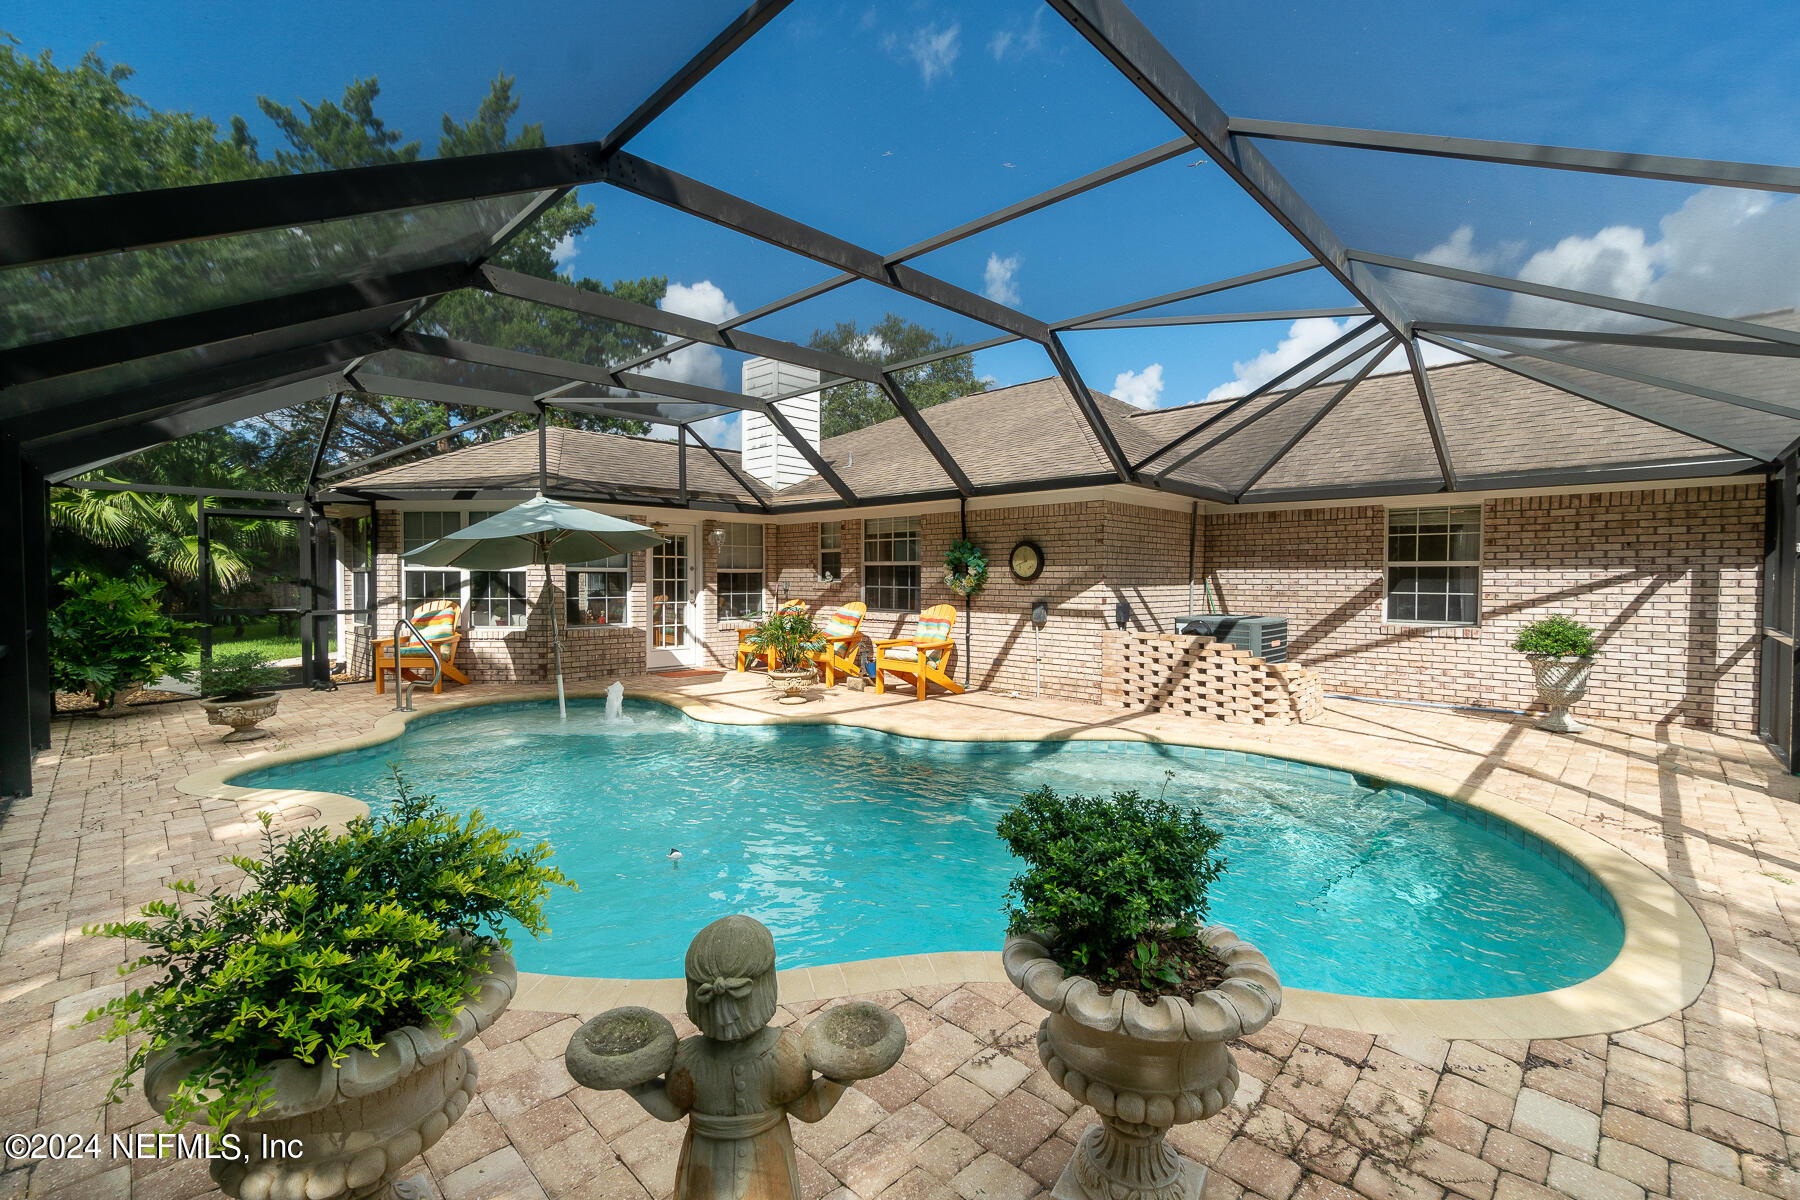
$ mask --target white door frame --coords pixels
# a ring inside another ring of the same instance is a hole
[[[699,530],[698,526],[670,524],[660,531],[667,540],[686,539],[686,596],[679,623],[683,644],[679,646],[658,645],[659,619],[656,598],[658,591],[656,572],[659,547],[652,547],[648,554],[649,562],[646,591],[649,607],[646,624],[646,668],[652,670],[698,667],[700,660],[703,629],[700,611],[700,587]]]

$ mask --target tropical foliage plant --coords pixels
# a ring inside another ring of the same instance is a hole
[[[265,691],[281,683],[284,673],[260,653],[253,651],[239,651],[226,653],[214,653],[209,661],[202,662],[198,670],[200,691],[203,696],[220,700],[244,699]]]
[[[944,557],[944,584],[953,591],[966,598],[974,597],[985,585],[989,575],[988,559],[984,551],[967,539],[959,539],[951,544]]]
[[[802,670],[807,664],[807,655],[825,648],[825,638],[809,612],[797,611],[779,612],[762,616],[746,638],[747,642],[768,659],[772,669]]]
[[[1140,988],[1176,982],[1177,966],[1165,960],[1163,935],[1192,940],[1206,919],[1209,890],[1225,869],[1226,861],[1216,853],[1222,837],[1197,814],[1161,797],[1147,798],[1136,791],[1116,792],[1109,797],[1060,796],[1047,786],[1031,791],[999,820],[996,832],[1027,868],[1009,884],[1007,908],[1010,932],[1040,932],[1054,939],[1050,950],[1064,970],[1106,983]]]
[[[1513,650],[1526,654],[1563,657],[1592,657],[1597,650],[1592,628],[1565,615],[1558,614],[1531,622],[1522,629],[1512,643]]]
[[[187,625],[176,621],[162,610],[160,583],[142,575],[122,578],[78,572],[59,579],[59,598],[48,616],[52,683],[60,691],[90,693],[101,710],[110,708],[117,694],[165,675],[178,679],[187,679],[186,657],[198,647]]]
[[[117,1103],[153,1054],[165,1050],[192,1056],[198,1064],[177,1085],[165,1116],[174,1127],[200,1118],[222,1133],[232,1120],[260,1112],[274,1096],[266,1067],[280,1059],[337,1064],[355,1047],[377,1052],[386,1033],[409,1024],[447,1029],[496,945],[509,948],[508,921],[536,937],[547,933],[542,904],[552,886],[575,886],[549,863],[549,843],[520,847],[518,833],[490,826],[478,810],[459,817],[414,791],[395,768],[396,799],[386,814],[353,820],[340,835],[315,827],[281,839],[264,813],[261,856],[229,858],[248,878],[201,893],[193,881],[172,882],[176,898],[154,901],[135,919],[84,928],[85,935],[126,938],[145,951],[119,968],[122,974],[155,969],[157,978],[87,1013],[86,1022],[106,1021],[105,1040],[130,1039],[131,1053],[105,1099]]]

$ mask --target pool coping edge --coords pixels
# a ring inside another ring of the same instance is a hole
[[[1573,858],[1606,888],[1618,907],[1625,940],[1615,960],[1595,976],[1564,988],[1505,998],[1440,1000],[1363,997],[1284,987],[1281,1019],[1381,1035],[1407,1034],[1462,1039],[1552,1039],[1611,1033],[1654,1022],[1685,1008],[1697,999],[1714,967],[1711,938],[1691,904],[1662,877],[1627,852],[1558,818],[1478,787],[1402,765],[1291,746],[1275,754],[1267,743],[1235,737],[1229,725],[1158,734],[1122,728],[992,732],[962,737],[911,705],[854,712],[770,713],[717,703],[705,696],[627,685],[626,696],[668,705],[697,720],[730,725],[844,725],[911,738],[961,742],[1026,741],[1117,741],[1227,750],[1353,772],[1451,798],[1522,828]],[[433,697],[429,708],[385,714],[365,733],[323,745],[282,749],[221,763],[176,780],[177,791],[190,796],[314,809],[324,824],[337,829],[370,811],[365,803],[341,794],[300,789],[244,788],[226,781],[247,772],[366,748],[397,739],[413,719],[452,711],[547,698],[547,688],[520,688],[471,696]],[[998,951],[939,952],[778,971],[778,990],[785,999],[818,1001],[908,987],[1006,981]],[[590,1014],[624,1003],[677,1012],[683,1007],[683,980],[608,980],[521,972],[514,1004],[525,1010]],[[567,693],[573,698],[602,698],[605,689],[577,687]]]

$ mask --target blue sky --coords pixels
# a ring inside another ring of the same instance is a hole
[[[1046,6],[1022,1],[864,3],[800,0],[631,145],[636,153],[885,252],[1177,136],[1177,131]],[[1191,0],[1139,0],[1137,11],[1228,111],[1236,115],[1800,164],[1800,6],[1589,3],[1196,4]],[[431,147],[443,112],[466,118],[498,71],[516,75],[524,120],[542,120],[553,143],[596,137],[725,22],[740,2],[509,4],[405,1],[381,6],[378,25],[361,4],[309,3],[297,24],[286,7],[13,1],[1,22],[31,53],[48,46],[66,64],[90,47],[138,69],[133,87],[154,105],[249,119],[267,143],[275,136],[254,110],[259,93],[289,103],[338,96],[354,76],[379,75],[388,122]],[[1799,300],[1800,209],[1791,199],[1628,180],[1277,145],[1268,154],[1351,245],[1683,306],[1753,310]],[[1280,228],[1197,153],[916,261],[921,268],[1050,320],[1304,257]],[[824,276],[827,269],[611,189],[584,188],[601,220],[568,250],[568,270],[605,279],[663,273],[673,284],[669,305],[715,319],[751,308]],[[1090,384],[1144,404],[1179,404],[1245,389],[1332,338],[1340,325],[1319,321],[1080,334],[1069,345]],[[840,317],[870,322],[893,309],[963,341],[992,330],[860,284],[754,327],[796,341]],[[1205,305],[1213,312],[1348,303],[1329,277],[1320,271]],[[977,369],[1004,385],[1050,372],[1036,347],[1010,347],[980,354]],[[671,368],[688,377],[736,387],[736,359],[699,350]],[[1504,298],[1462,296],[1459,304],[1505,316]]]

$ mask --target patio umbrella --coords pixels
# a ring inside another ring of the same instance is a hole
[[[658,545],[665,540],[648,528],[539,495],[515,507],[463,528],[404,556],[413,565],[481,570],[502,570],[528,566],[583,562]],[[560,714],[567,716],[559,629],[554,603],[550,609]]]

